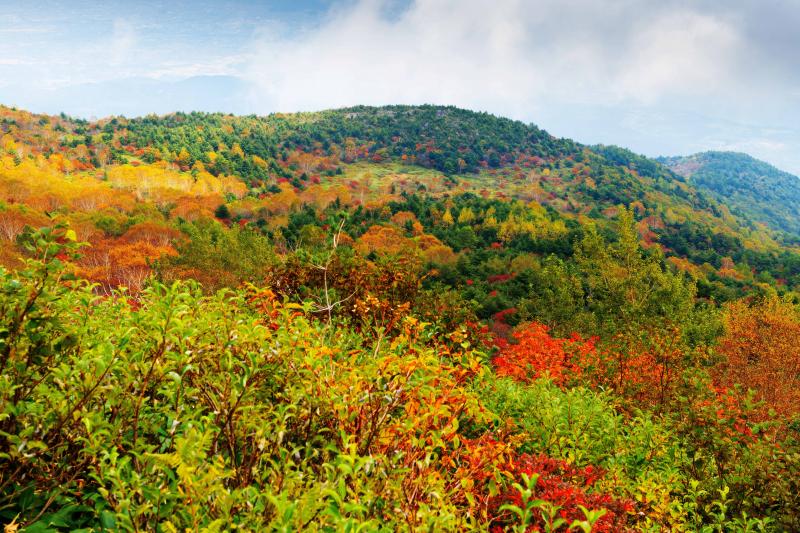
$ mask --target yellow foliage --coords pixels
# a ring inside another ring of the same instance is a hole
[[[109,169],[107,173],[109,181],[114,188],[132,191],[139,200],[147,199],[158,202],[173,201],[182,193],[194,196],[204,196],[214,194],[232,194],[239,198],[245,195],[247,191],[246,185],[237,179],[229,176],[216,177],[205,171],[196,172],[196,177],[191,174],[163,168],[157,165],[143,165],[135,166],[128,164]]]

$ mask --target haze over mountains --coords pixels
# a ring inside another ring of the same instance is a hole
[[[247,113],[306,111],[361,104],[452,104],[534,122],[554,133],[588,143],[618,144],[649,155],[692,153],[707,150],[734,150],[749,153],[796,174],[800,172],[798,124],[798,16],[795,2],[712,1],[644,0],[608,4],[587,0],[538,0],[536,10],[517,0],[496,0],[489,10],[483,0],[319,0],[275,1],[231,0],[225,10],[210,0],[180,0],[167,5],[157,0],[59,3],[36,1],[8,4],[0,28],[3,37],[0,65],[0,102],[54,115],[61,111],[86,118],[124,112],[136,115],[196,110]],[[231,102],[227,91],[207,92],[196,106],[196,92],[177,85],[208,76],[226,76],[247,87],[246,96]],[[138,98],[128,98],[126,83],[140,87],[144,78],[149,82]],[[175,107],[166,107],[148,95],[159,92]]]

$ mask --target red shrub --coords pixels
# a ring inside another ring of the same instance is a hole
[[[514,278],[516,274],[500,274],[496,275],[491,275],[487,277],[487,282],[491,284],[496,283],[501,283],[509,280]]]
[[[508,308],[500,311],[494,314],[491,318],[496,322],[500,322],[505,323],[507,317],[517,312],[517,308],[511,307],[513,308]]]
[[[516,331],[512,336],[516,343],[500,343],[501,352],[494,360],[495,371],[500,375],[508,376],[520,381],[530,381],[547,374],[556,383],[561,385],[570,379],[581,375],[586,364],[596,357],[595,339],[584,340],[575,333],[570,339],[561,339],[550,337],[547,326],[534,322]]]
[[[563,461],[551,458],[544,455],[534,456],[526,454],[517,457],[512,466],[512,474],[519,480],[523,473],[532,476],[538,473],[538,479],[533,497],[559,507],[558,516],[570,523],[574,520],[581,520],[585,518],[580,506],[593,510],[605,509],[607,511],[594,526],[593,531],[600,532],[615,532],[628,530],[628,515],[634,512],[633,502],[628,500],[619,500],[608,494],[590,492],[592,487],[604,474],[604,470],[590,465],[584,468],[578,468]],[[511,489],[490,500],[489,506],[491,530],[497,532],[506,530],[516,517],[499,510],[502,505],[511,504],[519,507],[523,505],[521,494],[515,489]],[[529,528],[530,531],[539,531],[544,522],[540,510],[534,510],[534,519]]]

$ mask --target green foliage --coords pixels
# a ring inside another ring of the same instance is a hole
[[[495,413],[504,418],[515,420],[526,437],[520,448],[524,453],[541,454],[567,461],[580,467],[591,465],[606,469],[624,486],[632,491],[644,482],[664,484],[669,491],[676,490],[684,457],[672,432],[668,427],[644,413],[628,419],[616,410],[613,396],[606,392],[596,392],[582,388],[564,390],[543,379],[526,386],[506,379],[490,379],[478,385],[478,394]]]
[[[576,260],[586,280],[589,306],[601,325],[601,332],[616,332],[628,329],[637,329],[646,325],[646,321],[661,322],[667,321],[678,324],[686,322],[694,306],[694,293],[692,285],[685,280],[682,275],[673,273],[664,268],[661,258],[656,254],[646,254],[641,247],[633,225],[633,217],[630,211],[622,209],[619,219],[617,241],[609,245],[591,226],[576,251]]]
[[[727,152],[705,152],[686,157],[663,158],[661,161],[676,172],[685,176],[700,189],[706,190],[741,216],[768,224],[772,228],[794,234],[792,240],[800,239],[800,182],[796,176],[783,172],[768,164],[741,153]]]
[[[776,294],[795,302],[800,281],[800,255],[773,240],[777,235],[746,220],[665,167],[619,147],[583,147],[518,122],[441,106],[392,106],[261,117],[193,113],[89,123],[54,117],[51,122],[21,116],[0,126],[26,149],[1,155],[0,263],[21,268],[0,274],[0,520],[34,531],[80,529],[145,530],[481,530],[505,526],[519,530],[769,531],[798,529],[800,461],[796,414],[788,405],[767,417],[754,399],[777,378],[767,376],[754,391],[719,388],[719,365],[726,362],[719,301]],[[513,348],[529,357],[518,375],[540,368],[569,368],[569,379],[509,381],[493,373]],[[547,331],[566,349],[538,353],[534,337],[519,334],[536,329],[546,341]],[[115,165],[125,162],[132,190],[111,190]],[[25,224],[48,224],[53,216],[68,218],[76,228],[24,229]],[[770,341],[758,327],[741,335],[761,346]],[[93,242],[79,259],[78,233]],[[100,284],[75,281],[73,272]],[[161,188],[162,175],[178,183]]]
[[[458,436],[459,420],[466,427],[488,422],[475,397],[460,391],[456,376],[464,374],[443,349],[424,346],[424,327],[410,319],[400,335],[370,344],[347,327],[336,328],[306,319],[307,306],[280,303],[267,291],[253,289],[204,295],[196,283],[151,284],[134,303],[123,295],[99,298],[84,284],[63,285],[61,260],[51,258],[73,245],[52,244],[47,233],[31,235],[37,259],[19,273],[2,272],[2,350],[4,370],[0,393],[2,518],[31,528],[111,527],[122,530],[163,529],[303,529],[314,523],[317,527],[386,529],[407,528],[457,529],[471,520],[465,491],[442,461],[470,453],[466,435]],[[399,454],[391,451],[398,434],[408,439]],[[469,351],[451,356],[471,368]]]
[[[212,290],[224,287],[234,287],[243,282],[261,283],[266,277],[270,267],[277,262],[275,251],[270,241],[261,234],[250,229],[237,227],[227,228],[215,221],[203,221],[196,223],[184,223],[182,229],[188,238],[179,248],[180,256],[164,260],[161,266],[162,272],[169,278],[191,278],[201,281],[207,289]]]

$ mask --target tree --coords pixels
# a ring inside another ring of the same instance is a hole
[[[460,210],[458,218],[458,224],[469,224],[473,222],[475,218],[475,214],[470,208],[465,206]]]
[[[225,203],[219,205],[216,209],[214,213],[215,217],[222,220],[226,220],[230,218],[230,211]]]
[[[667,323],[682,324],[687,321],[694,307],[695,286],[683,274],[670,272],[663,264],[663,258],[657,251],[647,252],[641,247],[631,211],[621,208],[619,214],[617,228],[618,238],[610,244],[599,234],[594,226],[589,226],[575,253],[576,261],[585,281],[589,309],[597,316],[602,333],[612,334],[627,331],[635,331],[645,324]]]
[[[454,221],[454,219],[451,212],[449,208],[448,207],[442,217],[442,221],[445,225],[449,226],[453,225]]]

